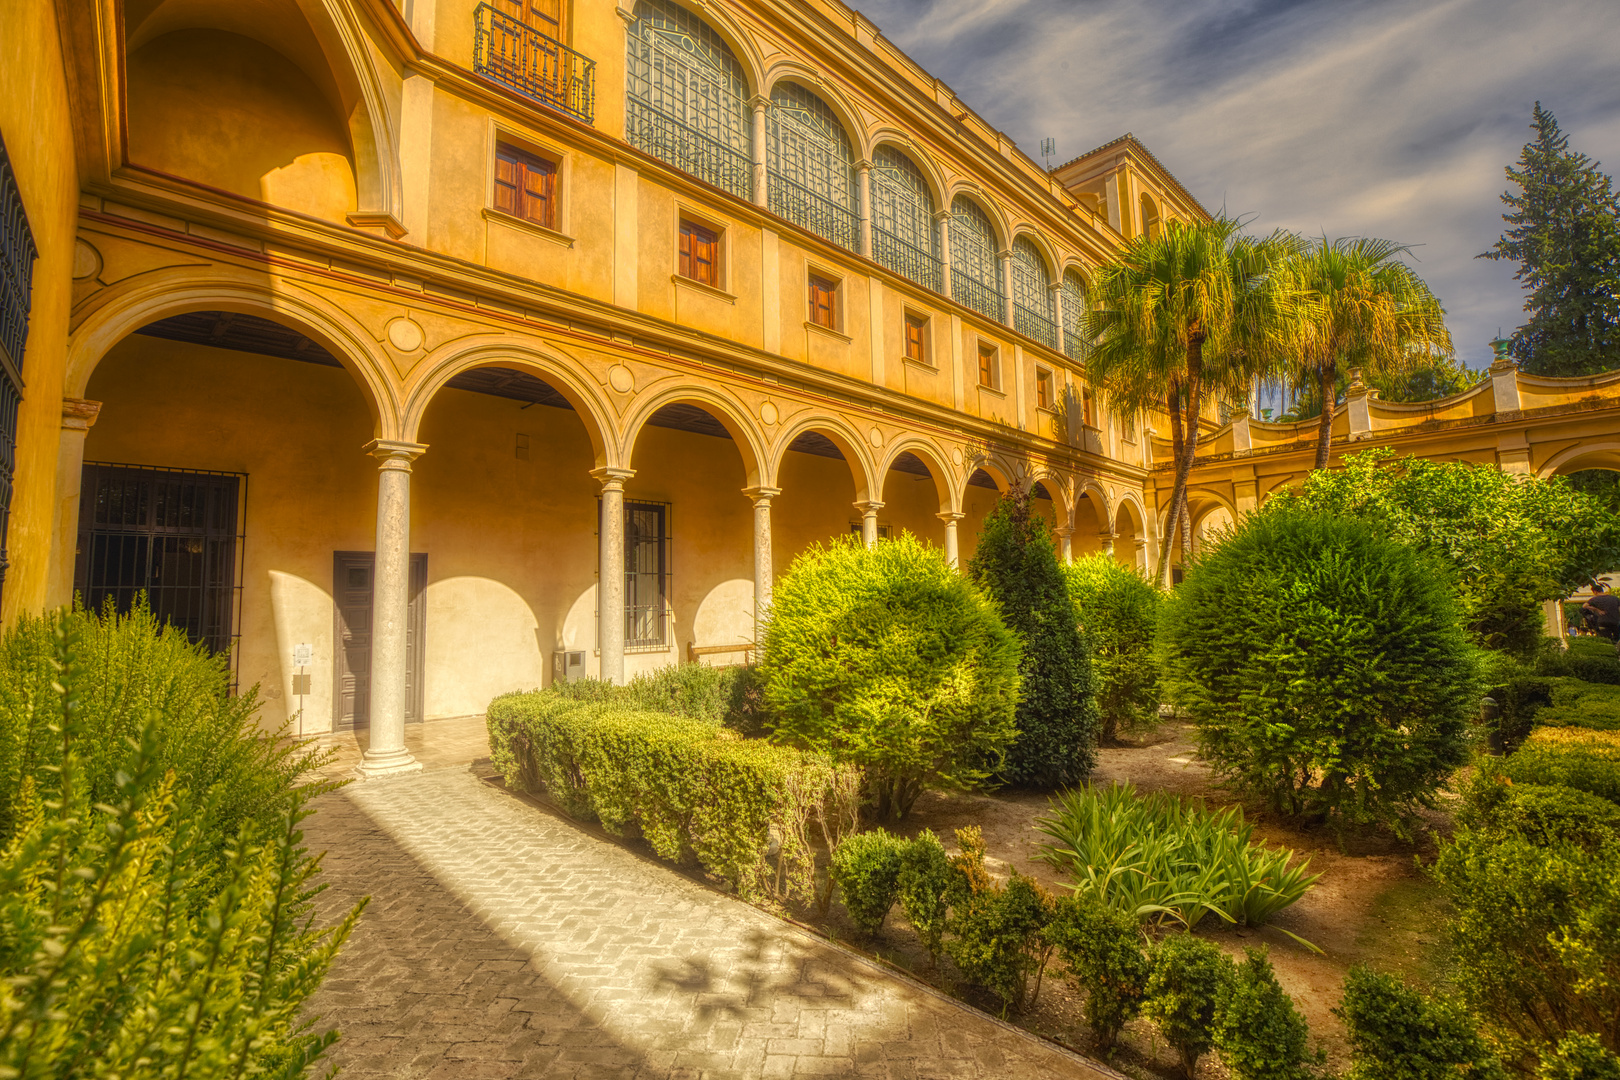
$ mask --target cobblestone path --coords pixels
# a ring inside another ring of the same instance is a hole
[[[350,1080],[384,1077],[622,1077],[694,1080],[785,1076],[1095,1078],[1114,1075],[885,972],[761,912],[702,887],[560,820],[458,768],[356,785],[321,797],[305,831],[310,850],[326,851],[322,913],[331,917],[368,893],[372,902],[311,1008],[343,1034],[330,1055]]]

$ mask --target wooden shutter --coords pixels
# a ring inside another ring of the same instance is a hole
[[[1037,377],[1037,407],[1042,408],[1050,408],[1052,403],[1051,396],[1051,375],[1046,372],[1038,372]]]
[[[716,233],[690,222],[682,221],[680,230],[678,271],[680,275],[707,285],[718,287],[718,238]]]
[[[495,209],[528,220],[547,228],[556,228],[556,167],[554,163],[500,143],[497,148],[495,195]]]
[[[519,187],[522,181],[523,167],[510,157],[503,147],[497,154],[496,169],[495,206],[497,210],[516,216],[520,215]]]
[[[906,332],[906,357],[917,362],[926,362],[923,333],[924,329],[924,321],[914,316],[907,316],[905,320]]]
[[[547,228],[555,228],[554,201],[555,169],[551,163],[537,158],[524,163],[525,180],[524,217]]]
[[[991,347],[981,346],[979,352],[979,385],[994,388],[994,351]]]
[[[809,280],[811,322],[830,329],[836,329],[836,311],[835,307],[836,285],[832,282],[812,275]]]

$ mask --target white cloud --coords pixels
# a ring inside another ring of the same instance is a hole
[[[1029,152],[1051,135],[1063,161],[1129,130],[1135,132],[1207,206],[1256,216],[1256,225],[1338,235],[1374,235],[1415,245],[1419,270],[1445,303],[1462,358],[1477,366],[1489,358],[1488,339],[1522,322],[1521,295],[1509,265],[1473,259],[1500,235],[1504,168],[1527,141],[1531,104],[1539,99],[1557,115],[1574,148],[1620,168],[1620,5],[1610,0],[1127,0],[862,0],[860,7],[893,40]]]

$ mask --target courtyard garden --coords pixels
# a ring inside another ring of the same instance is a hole
[[[988,518],[966,574],[909,535],[868,547],[843,539],[806,552],[780,577],[757,668],[670,667],[619,688],[586,680],[495,700],[488,712],[493,762],[508,784],[715,884],[1025,1028],[1144,1077],[1614,1077],[1620,1003],[1620,663],[1610,642],[1544,639],[1540,605],[1616,560],[1615,530],[1562,481],[1515,480],[1485,466],[1437,465],[1370,452],[1272,501],[1205,548],[1170,594],[1104,555],[1061,565],[1046,526],[1016,490]]]

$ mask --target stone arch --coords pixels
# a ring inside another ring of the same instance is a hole
[[[1091,499],[1096,510],[1099,528],[1112,532],[1117,510],[1103,487],[1095,481],[1082,478],[1077,482],[1075,496],[1076,504],[1082,496]]]
[[[83,397],[95,368],[113,346],[143,326],[171,316],[209,310],[231,311],[263,317],[290,327],[317,342],[337,359],[355,380],[373,413],[375,438],[390,440],[402,439],[401,407],[394,383],[387,377],[388,361],[376,346],[374,337],[339,306],[314,293],[284,282],[271,283],[261,274],[220,267],[184,267],[158,271],[109,288],[96,296],[96,306],[84,315],[70,335],[63,393],[69,397]]]
[[[1037,463],[1030,468],[1025,478],[1032,489],[1035,483],[1041,483],[1053,502],[1058,525],[1072,525],[1075,505],[1075,499],[1072,480],[1063,476],[1045,464]]]
[[[1620,441],[1609,440],[1599,442],[1581,443],[1562,451],[1547,460],[1536,473],[1543,479],[1558,475],[1562,475],[1589,469],[1606,469],[1620,471]]]
[[[936,212],[948,210],[947,183],[937,163],[925,148],[914,142],[905,132],[890,126],[875,128],[869,137],[872,155],[883,145],[891,146],[912,162],[927,184],[934,201]]]
[[[250,39],[282,57],[314,82],[346,132],[355,189],[355,214],[371,218],[384,215],[381,225],[393,236],[403,235],[403,204],[395,133],[388,106],[388,96],[367,36],[350,5],[334,0],[279,0],[253,5],[196,5],[174,0],[161,0],[126,31],[125,64],[142,47],[166,35],[187,30],[217,31]]]
[[[1027,223],[1019,223],[1013,229],[1010,243],[1015,243],[1021,239],[1028,239],[1044,262],[1046,270],[1051,281],[1056,282],[1060,280],[1061,274],[1062,260],[1053,244],[1043,233]]]
[[[1009,250],[1012,242],[1012,233],[1009,221],[999,204],[974,183],[964,181],[953,185],[947,192],[947,198],[941,205],[948,210],[959,197],[974,203],[989,221],[995,240],[998,252]]]
[[[664,406],[676,404],[692,405],[709,413],[723,426],[734,442],[742,459],[746,479],[745,487],[768,486],[775,473],[765,448],[765,442],[747,408],[728,395],[718,390],[696,384],[650,390],[636,400],[623,422],[616,454],[617,463],[630,468],[636,444],[649,419]]]
[[[582,421],[592,447],[595,467],[616,466],[624,463],[614,455],[618,444],[614,436],[613,411],[595,384],[570,357],[501,335],[485,335],[471,339],[459,339],[434,351],[418,367],[420,374],[408,394],[402,418],[403,439],[415,441],[426,412],[444,386],[458,374],[480,367],[500,366],[523,370],[538,376],[567,400]]]
[[[1024,472],[1016,462],[1010,462],[989,453],[969,459],[965,464],[964,483],[970,479],[976,471],[983,470],[995,483],[1002,494],[1007,493],[1014,484],[1024,480]]]
[[[872,146],[866,126],[861,123],[859,112],[839,86],[825,78],[813,67],[795,60],[779,60],[764,72],[761,94],[769,98],[778,84],[784,82],[796,83],[810,91],[823,102],[839,121],[850,141],[855,162],[869,158]]]
[[[729,46],[735,58],[742,67],[750,92],[756,94],[767,94],[765,66],[762,52],[755,40],[722,5],[695,0],[663,0],[669,4],[686,9],[688,13],[705,24]],[[620,6],[633,12],[636,4],[632,2]]]
[[[1164,220],[1161,208],[1158,203],[1149,192],[1144,191],[1140,194],[1139,203],[1140,228],[1138,234],[1152,239],[1164,228]]]
[[[830,416],[811,416],[786,427],[777,437],[769,462],[769,474],[773,482],[780,472],[784,456],[795,439],[804,434],[813,432],[830,440],[843,456],[851,471],[856,493],[855,502],[880,500],[882,489],[881,478],[861,437],[841,419]]]
[[[931,473],[940,502],[939,512],[945,513],[960,511],[960,494],[952,480],[954,471],[947,464],[947,456],[929,441],[916,437],[906,437],[888,447],[876,474],[881,484],[900,455],[909,452],[923,461]]]

